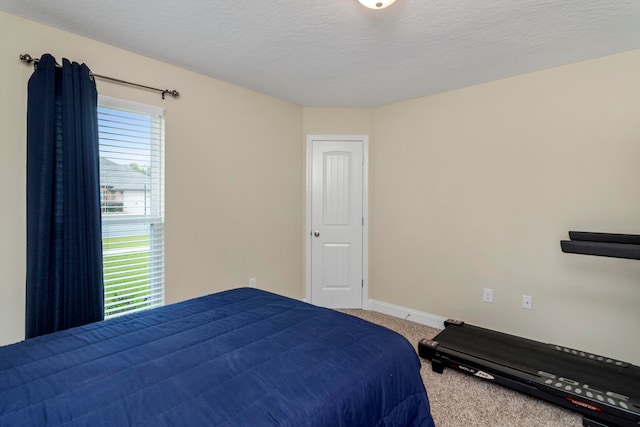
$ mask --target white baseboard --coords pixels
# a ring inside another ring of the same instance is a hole
[[[439,329],[445,329],[444,322],[448,318],[424,312],[385,302],[372,299],[368,299],[366,307],[363,307],[363,309],[377,312],[399,318],[412,321],[421,324]],[[307,303],[311,303],[306,298],[300,300]]]
[[[439,329],[444,329],[444,322],[448,318],[440,316],[407,308],[405,307],[371,299],[368,302],[369,310],[377,312],[399,318],[412,321],[421,324]]]

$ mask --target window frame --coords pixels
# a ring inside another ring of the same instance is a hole
[[[127,214],[104,208],[101,214],[103,245],[103,264],[109,249],[105,249],[105,241],[111,229],[117,230],[124,225],[142,227],[149,226],[148,234],[149,238],[148,248],[149,264],[148,274],[149,286],[148,296],[141,302],[137,300],[137,295],[144,290],[136,290],[129,294],[124,291],[122,304],[131,304],[128,309],[113,307],[118,299],[113,299],[114,285],[110,288],[107,278],[109,267],[104,267],[105,283],[105,302],[104,309],[105,319],[155,308],[164,305],[165,285],[164,258],[165,254],[164,229],[165,149],[164,131],[165,127],[165,112],[163,108],[107,96],[98,95],[98,123],[99,131],[106,127],[100,116],[101,111],[108,110],[146,116],[150,117],[149,162],[148,166],[149,174],[150,189],[148,191],[145,183],[144,192],[144,213]],[[103,155],[103,148],[113,149],[113,143],[105,142],[100,137],[99,150],[101,157],[109,158]],[[140,272],[139,261],[132,261],[135,272],[129,277],[135,278]],[[123,148],[121,153],[109,151],[111,153],[124,154],[133,147]],[[146,285],[132,284],[131,289],[137,289]],[[104,201],[102,191],[103,184],[101,176],[101,206]],[[149,193],[150,205],[147,205],[147,192]],[[159,127],[152,126],[157,122]],[[131,256],[136,257],[132,251]]]

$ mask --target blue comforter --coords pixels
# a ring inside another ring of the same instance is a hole
[[[255,289],[243,288],[210,295],[141,313],[96,323],[40,337],[0,348],[0,426],[207,426],[433,426],[427,396],[419,374],[420,364],[413,347],[399,334],[354,317]]]

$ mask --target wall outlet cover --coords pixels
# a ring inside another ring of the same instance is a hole
[[[483,302],[492,303],[493,301],[493,290],[490,288],[483,288]]]

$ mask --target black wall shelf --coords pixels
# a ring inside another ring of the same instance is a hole
[[[589,232],[569,231],[569,238],[572,240],[561,240],[561,247],[563,252],[569,253],[610,257],[640,260],[640,235]]]

